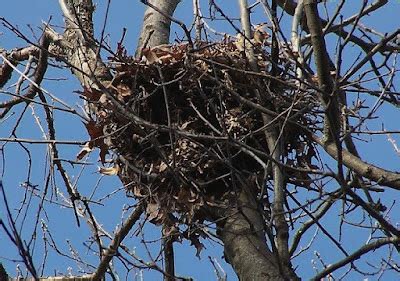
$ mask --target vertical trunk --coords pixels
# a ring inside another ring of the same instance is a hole
[[[225,259],[232,265],[240,280],[285,280],[284,275],[280,272],[278,264],[274,255],[267,246],[264,231],[264,226],[263,219],[257,207],[256,201],[247,190],[243,190],[238,198],[233,199],[237,202],[237,206],[232,206],[225,214],[226,218],[224,222],[219,225],[219,235],[224,245],[224,249]]]
[[[136,56],[138,56],[144,47],[151,47],[163,44],[168,44],[170,35],[170,27],[171,21],[167,16],[171,17],[173,14],[180,0],[167,0],[169,1],[161,0],[142,0],[143,3],[148,3],[158,9],[157,11],[151,7],[149,7],[146,9],[143,21],[143,25],[140,36],[138,46],[136,52]]]
[[[281,169],[277,163],[281,162],[282,150],[282,137],[276,129],[272,128],[264,131],[265,139],[267,143],[270,154],[274,160],[272,163],[272,173],[274,184],[274,194],[273,211],[274,223],[276,234],[276,241],[272,241],[272,243],[276,243],[277,250],[276,254],[278,263],[280,268],[285,274],[287,276],[293,275],[293,278],[296,278],[291,266],[288,245],[288,240],[289,236],[287,223],[286,223],[284,206],[286,185],[285,178]],[[250,13],[247,0],[239,0],[239,3],[241,15],[241,22],[246,40],[252,39],[252,35]],[[250,67],[254,72],[258,72],[258,65],[254,53],[253,46],[249,44],[245,44],[246,48],[246,55],[249,61]],[[255,94],[260,104],[264,104],[268,106],[269,102],[265,100],[263,96],[257,88]],[[265,125],[273,123],[274,118],[271,116],[266,114],[262,114],[262,118]]]

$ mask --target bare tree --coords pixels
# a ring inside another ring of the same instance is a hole
[[[174,12],[181,3],[177,0],[140,0],[146,9],[135,55],[129,55],[124,45],[124,32],[116,50],[105,41],[107,14],[102,24],[96,25],[93,20],[95,6],[91,0],[58,0],[66,25],[61,29],[48,22],[43,24],[40,40],[34,41],[6,18],[0,18],[4,28],[26,41],[27,47],[1,51],[0,82],[5,99],[0,103],[2,122],[15,121],[8,136],[2,137],[3,175],[7,172],[7,148],[14,142],[28,155],[28,177],[22,185],[26,191],[20,208],[10,206],[5,186],[1,185],[4,207],[0,219],[1,229],[17,251],[25,267],[17,277],[42,278],[46,265],[46,257],[39,266],[33,255],[40,228],[46,253],[53,251],[77,263],[82,270],[81,280],[104,280],[107,274],[115,281],[123,275],[114,264],[120,262],[126,271],[146,268],[160,272],[165,280],[187,280],[175,273],[174,242],[189,240],[200,255],[204,240],[216,239],[222,242],[225,260],[230,264],[240,280],[298,280],[303,277],[295,259],[314,251],[316,272],[313,280],[331,279],[357,275],[378,277],[399,272],[400,231],[393,213],[399,210],[392,195],[400,190],[400,174],[365,160],[362,154],[381,145],[377,137],[383,135],[393,145],[393,156],[399,153],[395,138],[400,132],[395,129],[372,129],[377,119],[392,127],[386,111],[399,108],[397,53],[400,49],[400,29],[380,32],[367,17],[385,11],[390,4],[383,0],[360,2],[358,12],[346,18],[348,6],[345,2],[319,4],[314,0],[236,1],[238,18],[225,9],[235,3],[193,0],[193,23],[184,23]],[[97,185],[90,194],[83,190],[72,177],[69,165],[86,168],[88,157],[98,151],[101,164],[100,175],[119,177],[131,207],[123,210],[130,213],[114,232],[107,231],[95,209],[104,202],[96,197]],[[68,254],[59,249],[43,218],[53,205],[61,205],[75,214],[77,231],[82,221],[86,223],[91,232],[87,249],[98,256],[97,264],[88,263],[71,246]],[[61,97],[46,90],[43,85],[49,68],[56,66],[69,70],[80,83],[79,96],[82,102],[77,108],[64,102]],[[130,232],[140,236],[145,222],[160,226],[162,234],[160,255],[149,263],[141,258],[126,244]],[[62,140],[57,137],[57,114],[61,111],[85,123],[89,139],[84,141]],[[47,167],[43,186],[31,184],[32,145],[47,145]],[[17,132],[29,108],[44,139],[20,139]],[[34,231],[31,240],[22,237],[30,207],[36,210],[32,217]],[[334,261],[318,253],[324,240],[339,257]],[[63,159],[66,145],[81,145],[75,159]],[[359,234],[364,240],[348,245],[349,231]],[[212,26],[217,22],[224,22],[219,27],[232,29],[232,34],[223,33]],[[367,136],[373,140],[367,149],[360,149],[360,142]],[[215,262],[210,259],[219,280],[226,279]],[[176,29],[175,44],[170,44],[171,24]],[[0,267],[0,280],[7,277],[7,272]],[[369,260],[379,248],[379,259]],[[59,279],[79,278],[63,274]],[[13,72],[19,77],[13,84]],[[337,227],[329,223],[334,219]]]

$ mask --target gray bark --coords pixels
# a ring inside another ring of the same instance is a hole
[[[282,154],[281,137],[276,129],[274,127],[273,129],[264,131],[265,137],[270,154],[275,161],[272,163],[272,167],[274,183],[274,194],[273,211],[274,223],[276,232],[275,239],[272,243],[276,243],[277,251],[277,260],[285,276],[293,276],[293,280],[297,278],[294,273],[291,266],[288,245],[288,240],[289,236],[288,231],[288,226],[286,222],[284,206],[285,198],[285,191],[286,187],[285,178],[282,171],[276,162],[279,162]],[[252,39],[251,23],[247,0],[239,0],[241,15],[241,22],[246,40]],[[246,52],[252,71],[259,72],[254,53],[253,47],[249,44],[245,44],[246,48]],[[265,125],[273,123],[273,116],[265,114],[262,114],[262,118]],[[257,89],[255,93],[260,103],[264,103],[261,93]],[[251,248],[251,244],[247,246]],[[257,271],[257,267],[253,269]]]
[[[152,47],[157,46],[163,44],[168,44],[170,35],[170,30],[171,20],[164,15],[172,16],[180,0],[150,0],[141,2],[146,2],[158,8],[159,12],[151,7],[149,7],[146,9],[143,21],[143,25],[136,52],[136,56],[141,53],[142,48],[147,47]],[[163,14],[160,13],[161,10]]]
[[[239,197],[234,199],[239,205],[231,207],[226,213],[226,219],[219,229],[219,235],[224,244],[224,249],[225,259],[232,265],[240,280],[285,280],[279,269],[278,263],[274,255],[267,246],[264,231],[264,223],[257,206],[256,200],[250,195],[248,190],[243,190],[240,195],[235,195]]]

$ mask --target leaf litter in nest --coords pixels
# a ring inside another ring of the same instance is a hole
[[[200,50],[190,51],[187,44],[165,45],[144,49],[142,61],[124,57],[115,59],[118,63],[118,70],[123,68],[123,72],[116,72],[120,83],[112,86],[116,96],[129,107],[134,109],[132,113],[155,126],[168,126],[165,108],[167,102],[169,107],[171,127],[196,135],[208,135],[212,137],[221,132],[239,142],[245,141],[249,145],[254,145],[251,139],[255,139],[259,143],[257,149],[265,150],[265,143],[262,139],[262,133],[252,137],[251,133],[260,129],[263,125],[254,109],[245,105],[229,92],[236,91],[243,97],[253,102],[257,102],[257,98],[252,93],[256,84],[249,85],[249,81],[255,81],[255,77],[240,71],[249,65],[235,42],[205,44]],[[170,144],[160,137],[165,133],[155,132],[161,149],[165,150],[165,158],[158,156],[153,141],[146,141],[151,145],[143,145],[143,139],[152,139],[140,134],[141,143],[132,142],[132,136],[139,134],[133,131],[125,141],[121,135],[114,139],[114,145],[118,153],[135,153],[136,161],[140,162],[139,167],[154,167],[151,172],[162,174],[167,170],[167,163],[172,167],[173,162],[192,178],[208,181],[205,177],[212,175],[216,178],[226,172],[218,166],[221,161],[216,161],[204,152],[209,148],[213,148],[212,141],[193,141],[193,138],[183,138],[178,134],[173,137],[175,144]],[[290,88],[285,80],[290,79],[283,74],[279,78],[286,83],[279,85],[277,96],[268,97],[272,103],[276,101],[281,111],[291,106],[291,94],[284,93]],[[123,125],[131,120],[125,120],[121,117],[115,118],[117,110],[110,110],[110,115],[103,119],[102,124],[113,123]],[[87,126],[92,140],[103,135],[96,130],[103,128],[99,127]],[[269,59],[266,52],[259,49],[257,55],[260,66]],[[260,26],[256,31],[260,33],[257,45],[268,36]],[[101,141],[95,145],[103,152],[107,151]],[[209,164],[203,166],[198,165],[200,157],[211,158],[201,162]],[[248,161],[248,157],[236,157],[238,162]],[[160,68],[165,77],[161,79],[159,73]],[[248,165],[251,172],[255,165]],[[166,186],[170,181],[161,180]],[[266,69],[261,69],[260,73],[266,73]],[[182,72],[187,73],[183,76],[178,76]],[[289,97],[286,102],[282,97]],[[193,111],[188,107],[193,104]],[[219,84],[213,79],[219,79]],[[166,97],[161,96],[164,91]],[[221,172],[214,172],[220,168]],[[171,176],[169,172],[164,176]],[[149,93],[143,96],[142,92]],[[124,65],[123,60],[128,60]],[[227,145],[222,145],[224,150]]]

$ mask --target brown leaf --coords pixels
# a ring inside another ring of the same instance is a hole
[[[189,124],[193,123],[193,121],[188,121],[184,122],[181,126],[180,124],[179,129],[184,130],[189,126],[187,125],[191,125]]]
[[[132,93],[130,87],[124,84],[120,84],[117,86],[118,96],[125,97],[130,96]]]
[[[148,216],[147,218],[151,221],[155,218],[156,218],[159,212],[160,207],[159,204],[155,203],[148,203],[147,205],[146,212]]]
[[[99,171],[101,174],[108,175],[117,175],[119,173],[120,169],[119,165],[117,164],[116,164],[112,167],[100,167]]]
[[[169,225],[171,226],[165,226],[162,231],[164,237],[169,237],[178,236],[179,232],[179,231],[178,227],[174,225]]]
[[[84,124],[89,134],[91,141],[94,145],[96,147],[100,148],[100,158],[103,164],[104,162],[105,164],[105,157],[108,153],[108,146],[104,143],[104,139],[102,138],[104,134],[103,131],[103,126],[98,124],[95,121],[91,120],[90,121]]]
[[[85,126],[87,130],[92,141],[93,141],[98,138],[102,136],[103,136],[103,126],[98,125],[95,121],[91,120],[89,122],[85,124]]]
[[[318,75],[315,75],[311,76],[311,81],[316,84],[318,83]]]
[[[161,162],[160,166],[159,167],[159,173],[161,173],[165,171],[168,167],[168,166],[165,162]]]
[[[190,195],[188,191],[184,188],[180,188],[178,194],[173,196],[179,203],[184,203],[188,202],[189,197]]]
[[[147,215],[148,215],[147,219],[151,222],[155,224],[160,224],[163,222],[164,218],[164,213],[163,213],[159,204],[160,203],[154,202],[150,202],[152,203],[148,203],[146,210]]]
[[[108,148],[106,144],[103,143],[105,142],[103,142],[100,147],[100,158],[102,163],[105,163],[106,161],[106,159],[105,158],[108,153]]]
[[[172,62],[174,57],[170,54],[165,54],[167,55],[160,56],[159,59],[160,63],[164,64],[168,64]]]
[[[153,49],[147,49],[143,51],[143,54],[146,64],[150,65],[156,62],[160,62],[158,57],[156,53]]]
[[[99,97],[98,102],[99,100],[100,104],[104,104],[103,105],[107,103],[108,99],[106,94],[103,94]]]
[[[96,89],[92,88],[85,88],[83,92],[78,92],[81,94],[89,101],[98,101],[102,94],[102,92]]]
[[[202,250],[204,247],[204,245],[200,242],[198,237],[193,235],[190,238],[191,243],[195,246],[196,250],[196,255],[200,260],[200,255]]]
[[[91,142],[86,142],[86,143],[82,149],[81,149],[76,158],[78,160],[80,160],[93,150],[93,144],[89,143]]]
[[[133,188],[133,193],[135,197],[137,197],[141,198],[145,196],[146,195],[142,193],[142,189],[138,186],[136,184]]]

